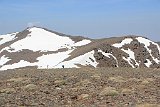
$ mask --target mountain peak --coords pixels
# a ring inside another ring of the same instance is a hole
[[[63,66],[66,68],[77,68],[86,66],[95,67],[130,67],[134,68],[141,67],[151,67],[153,68],[160,67],[160,47],[157,43],[150,40],[144,37],[140,36],[136,36],[130,35],[128,36],[107,38],[105,39],[94,40],[82,37],[71,36],[56,32],[43,28],[35,26],[32,26],[21,32],[7,35],[0,38],[1,43],[0,44],[0,70],[14,69],[18,68],[29,67],[35,67],[39,69],[56,68],[60,68]]]
[[[44,28],[36,26],[30,26],[32,27],[27,27],[26,30],[35,29],[35,28],[40,29],[44,29]]]

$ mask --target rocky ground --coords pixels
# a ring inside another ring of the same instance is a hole
[[[83,68],[79,69],[59,69],[47,70],[25,69],[2,71],[0,73],[0,107],[160,107],[160,69],[147,69],[115,68],[99,68],[95,69],[91,68]]]

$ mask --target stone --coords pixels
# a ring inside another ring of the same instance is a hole
[[[140,83],[144,85],[151,83],[147,80],[144,80]]]
[[[144,103],[146,104],[141,104],[135,106],[137,107],[160,107],[160,105],[152,104]]]
[[[133,92],[131,89],[125,88],[123,89],[122,89],[121,93],[125,94],[129,94]]]
[[[53,82],[55,83],[53,84],[60,86],[65,84],[67,82],[63,80],[57,80]]]
[[[115,96],[119,94],[119,92],[113,87],[105,87],[100,93],[99,95],[103,96],[107,95],[105,96]]]
[[[0,93],[4,93],[8,94],[15,93],[17,91],[13,88],[7,88],[0,90]]]
[[[120,82],[118,83],[125,82],[124,78],[120,76],[116,76],[118,77],[109,77],[108,81],[109,80],[115,82]]]
[[[80,100],[88,98],[90,96],[87,94],[80,94],[82,95],[78,96],[78,100]]]
[[[23,89],[28,91],[32,91],[37,89],[37,86],[33,84],[29,84],[25,86],[24,85]]]

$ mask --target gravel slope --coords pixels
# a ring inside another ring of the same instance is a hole
[[[46,70],[26,69],[12,70],[4,71],[0,72],[0,107],[160,107],[160,69],[143,69],[121,68],[99,68],[95,69],[91,68],[82,68],[80,69],[60,69]]]

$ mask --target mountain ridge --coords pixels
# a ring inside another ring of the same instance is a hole
[[[157,43],[152,41],[145,37],[139,36],[130,35],[121,37],[116,37],[97,39],[91,39],[86,37],[78,36],[73,36],[64,34],[49,30],[45,28],[37,27],[31,27],[26,29],[21,32],[14,33],[7,36],[0,36],[0,54],[1,52],[0,59],[0,70],[14,69],[18,68],[29,67],[35,67],[39,69],[43,69],[62,68],[63,64],[67,68],[76,68],[88,66],[93,67],[130,67],[134,68],[141,67],[148,67],[155,68],[160,67],[160,47]]]

